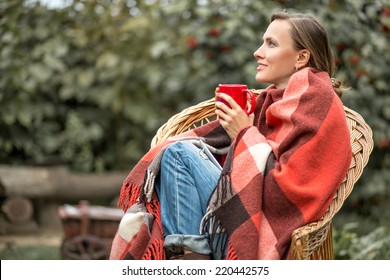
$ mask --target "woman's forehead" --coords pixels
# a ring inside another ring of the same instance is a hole
[[[270,23],[270,24],[265,32],[262,39],[273,38],[280,40],[283,39],[291,40],[291,36],[290,31],[291,27],[290,23],[286,20],[275,20]]]

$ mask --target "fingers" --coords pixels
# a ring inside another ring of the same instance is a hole
[[[215,112],[218,118],[219,119],[223,119],[223,120],[227,119],[229,115],[226,112],[230,110],[231,110],[225,103],[218,101],[217,100],[215,107]]]
[[[232,97],[224,93],[219,92],[217,93],[216,94],[216,99],[217,103],[218,101],[222,103],[226,103],[231,109],[236,110],[241,109],[241,108]],[[219,100],[222,99],[223,101]]]

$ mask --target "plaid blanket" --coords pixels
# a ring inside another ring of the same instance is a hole
[[[352,157],[348,129],[342,102],[334,92],[328,74],[307,67],[294,74],[285,90],[278,90],[271,85],[257,97],[254,126],[243,129],[232,142],[217,120],[169,139],[149,151],[132,170],[124,181],[121,191],[119,204],[126,212],[114,237],[110,259],[165,259],[163,244],[164,239],[159,212],[159,202],[153,191],[154,181],[158,174],[160,161],[166,147],[175,141],[183,141],[200,139],[215,148],[216,153],[229,147],[225,163],[219,180],[210,200],[207,212],[202,222],[202,231],[208,230],[213,238],[220,231],[228,233],[228,246],[227,259],[288,259],[292,231],[303,225],[320,218],[325,212],[347,172]]]

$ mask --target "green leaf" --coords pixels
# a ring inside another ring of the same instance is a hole
[[[83,88],[88,88],[93,84],[95,76],[94,71],[93,69],[85,69],[87,70],[82,70],[78,75],[77,80],[78,78],[78,84]]]
[[[104,69],[109,68],[107,69],[112,69],[117,67],[120,61],[119,56],[113,52],[107,51],[103,53],[97,58],[96,66],[97,68]]]
[[[34,63],[28,67],[29,73],[29,74],[39,82],[42,83],[46,82],[51,76],[52,72],[50,69],[43,64],[41,63]]]

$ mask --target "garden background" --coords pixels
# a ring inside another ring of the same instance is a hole
[[[255,81],[256,63],[253,53],[261,43],[262,33],[268,24],[271,13],[283,9],[310,13],[319,19],[327,28],[337,61],[338,69],[336,77],[344,81],[350,89],[343,96],[344,104],[361,114],[373,130],[375,146],[369,162],[355,188],[335,220],[334,231],[336,259],[390,259],[390,96],[389,92],[390,70],[390,0],[316,0],[312,1],[290,0],[188,0],[83,0],[63,1],[64,5],[58,8],[50,8],[35,1],[7,0],[0,3],[0,164],[29,166],[66,165],[72,172],[102,174],[114,171],[128,172],[150,146],[150,142],[157,129],[172,115],[191,105],[212,97],[215,87],[220,83],[246,83],[251,88],[264,88]],[[30,256],[16,255],[12,258],[28,258]]]

